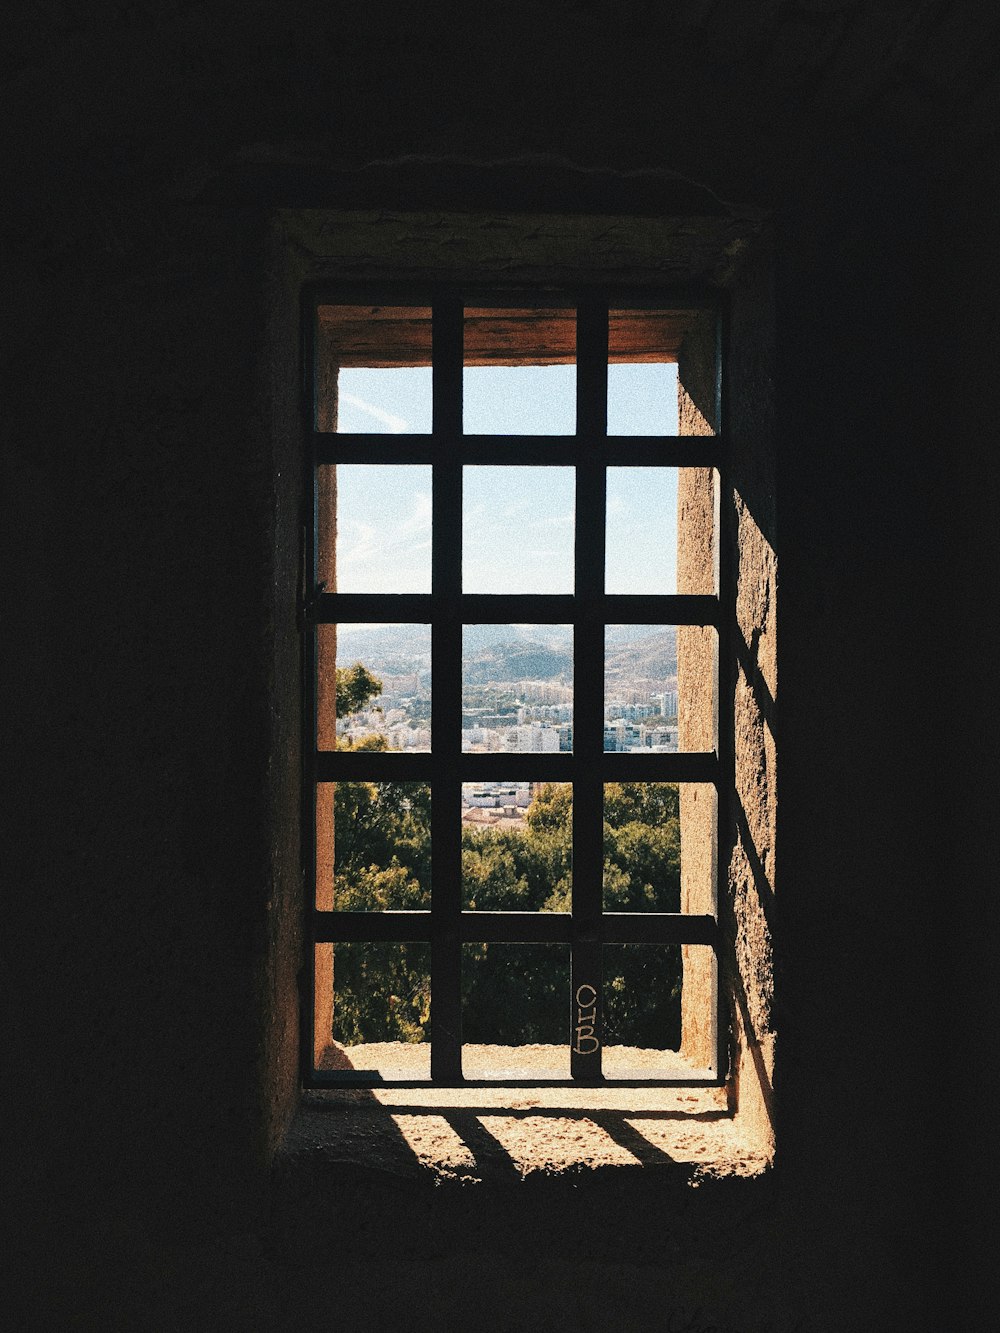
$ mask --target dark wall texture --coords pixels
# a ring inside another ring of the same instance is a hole
[[[991,596],[997,577],[996,175],[999,23],[971,4],[797,0],[441,5],[72,2],[23,4],[6,25],[3,176],[4,593],[10,778],[5,806],[8,1244],[18,1275],[7,1301],[18,1328],[281,1328],[312,1316],[382,1328],[964,1329],[990,1326],[988,1156],[992,1061],[984,1016],[995,938],[995,664]],[[764,1192],[731,1196],[699,1215],[692,1194],[618,1182],[433,1198],[383,1181],[315,1184],[331,1248],[297,1260],[269,1222],[268,1160],[293,1103],[294,928],[281,908],[297,893],[294,589],[296,460],[272,429],[275,390],[295,369],[268,338],[275,275],[266,210],[302,206],[656,215],[705,202],[766,221],[774,236],[779,588],[778,1162]],[[569,1218],[587,1225],[575,1258],[547,1247]]]

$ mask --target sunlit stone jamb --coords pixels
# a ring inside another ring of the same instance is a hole
[[[717,473],[713,467],[680,468],[678,484],[677,590],[680,595],[713,594],[718,591],[719,541]],[[679,626],[677,632],[678,706],[679,749],[712,752],[718,745],[718,635],[711,627]],[[716,912],[718,859],[717,804],[710,789],[700,784],[680,784],[681,871],[681,912],[712,915]],[[689,329],[678,354],[678,410],[680,435],[709,436],[716,434],[716,350],[715,317],[707,312]],[[713,1068],[717,1058],[718,968],[711,950],[682,945],[681,1054],[698,1067]]]
[[[316,708],[316,748],[325,750],[336,748],[336,624],[317,626],[315,702]],[[334,903],[334,813],[335,783],[318,783],[315,790],[315,909],[332,910]],[[336,590],[337,478],[335,466],[320,466],[316,473],[316,528],[323,538],[317,550],[316,579],[328,593]],[[318,1065],[331,1039],[333,1018],[333,944],[323,942],[315,947],[313,1044],[314,1060]],[[335,433],[338,422],[338,367],[325,344],[323,325],[316,328],[315,389],[316,430]]]

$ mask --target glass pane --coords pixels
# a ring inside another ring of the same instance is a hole
[[[605,632],[605,687],[604,748],[607,753],[645,749],[675,752],[678,748],[678,695],[676,627],[659,625],[615,625],[607,625]]]
[[[607,431],[610,436],[642,436],[653,435],[674,436],[678,435],[677,366],[670,364],[641,364],[625,362],[608,365]]]
[[[678,468],[609,467],[607,471],[606,498],[606,548],[605,589],[608,594],[637,594],[670,595],[677,593],[677,548]]]
[[[717,678],[717,634],[713,627],[611,624],[605,629],[605,689],[604,752],[635,752],[712,751],[716,748]]]
[[[428,466],[362,465],[337,465],[335,500],[318,511],[319,566],[327,568],[327,553],[334,534],[336,543],[335,584],[327,589],[348,593],[427,593],[431,592],[432,468]]]
[[[317,626],[318,732],[320,748],[408,751],[428,751],[431,747],[431,629],[429,624],[342,623],[337,626]],[[330,736],[331,713],[336,718],[336,739]],[[335,659],[336,675],[330,672],[331,659]]]
[[[317,315],[316,380],[316,430],[344,433],[430,433],[432,417],[431,308],[319,305]]]
[[[715,867],[717,823],[717,793],[713,784],[624,782],[607,784],[604,790],[603,910],[617,912],[689,912],[711,915],[715,910]]]
[[[320,1033],[327,1046],[317,1053],[317,1068],[334,1069],[374,1071],[389,1077],[430,1078],[430,945],[423,943],[366,942],[316,946],[317,964],[317,1014],[329,1016],[330,1031]]]
[[[682,1039],[690,1019],[682,1002],[682,990],[690,983],[692,991],[698,992],[704,979],[704,994],[693,995],[707,1022],[712,1023],[714,996],[714,953],[709,946],[613,944],[603,945],[604,1047],[601,1067],[606,1078],[655,1078],[676,1076],[684,1061]],[[705,973],[705,978],[688,977],[695,968]]]
[[[469,309],[465,313],[465,367],[463,377],[463,429],[466,434],[523,435],[564,435],[574,433],[576,412],[575,313],[572,309]]]
[[[503,1079],[568,1078],[570,1073],[568,1037],[569,946],[560,944],[489,944],[464,944],[462,962],[463,1027],[463,1069],[466,1077]]]
[[[464,909],[486,911],[567,912],[571,910],[572,872],[572,791],[571,784],[478,782],[462,785],[462,888]]]
[[[338,378],[338,433],[430,433],[432,416],[432,372],[430,367],[388,369],[341,369]]]
[[[463,469],[463,591],[470,593],[572,593],[574,582],[575,479],[573,469],[564,467],[500,466],[470,466]]]
[[[611,309],[609,313],[609,350],[607,430],[609,435],[678,435],[678,370],[676,362],[681,344],[692,325],[692,311]]]
[[[551,753],[572,751],[573,687],[573,633],[571,625],[497,625],[473,624],[463,627],[463,692],[462,749],[468,752],[512,752]]]
[[[345,782],[317,784],[317,910],[352,911],[429,910],[431,902],[431,793],[429,784],[413,782]]]
[[[678,786],[670,783],[614,783],[604,786],[604,832],[603,905],[605,911],[626,912],[680,912],[681,844]]]

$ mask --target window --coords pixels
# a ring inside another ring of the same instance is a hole
[[[312,1032],[304,1044],[305,1081],[313,1085],[422,1081],[721,1081],[727,1071],[717,1015],[717,886],[719,803],[731,774],[731,725],[719,712],[719,380],[718,313],[710,300],[677,304],[629,290],[464,290],[312,290],[307,309],[311,457],[314,501],[306,574],[308,966]],[[680,347],[690,347],[691,383],[677,383]]]

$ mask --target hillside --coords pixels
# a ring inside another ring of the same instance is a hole
[[[472,685],[528,679],[572,681],[572,630],[566,625],[493,625],[477,624],[464,627],[463,683]],[[342,626],[338,636],[338,660],[342,666],[360,661],[377,673],[398,674],[430,668],[430,627],[426,625],[358,625]],[[676,675],[676,630],[674,626],[614,625],[607,628],[606,671],[621,680],[664,680]]]

